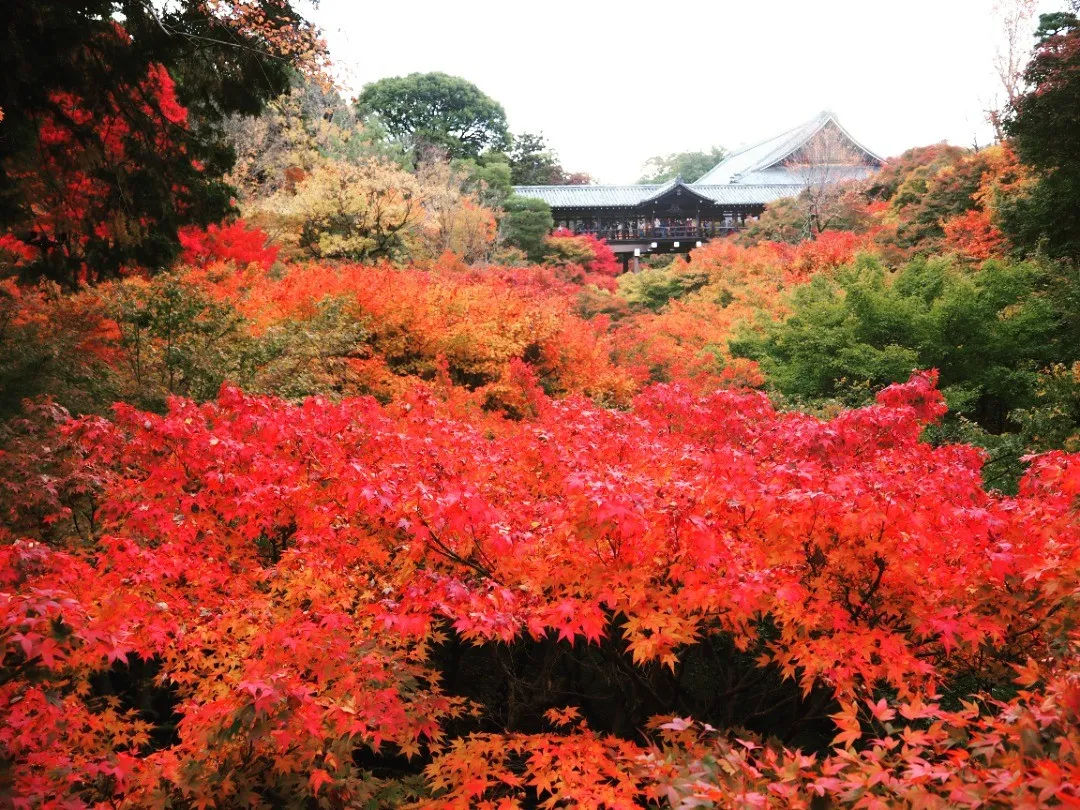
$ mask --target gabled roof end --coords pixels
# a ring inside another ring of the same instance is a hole
[[[744,177],[776,165],[805,145],[819,132],[831,122],[847,140],[873,163],[883,163],[882,158],[858,142],[841,124],[833,111],[825,109],[803,124],[771,138],[738,150],[729,155],[698,180],[696,184],[739,183]]]

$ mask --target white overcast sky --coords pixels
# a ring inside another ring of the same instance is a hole
[[[324,0],[309,16],[322,28],[343,81],[354,93],[368,81],[413,72],[440,71],[469,79],[505,107],[512,132],[543,132],[567,169],[585,171],[602,183],[635,182],[649,156],[721,145],[730,149],[784,131],[828,107],[868,147],[888,157],[912,146],[943,141],[964,145],[990,140],[982,109],[998,91],[992,63],[1001,29],[992,12],[994,0],[824,0],[656,1],[562,0],[523,3],[510,0],[414,0],[376,3],[353,0]],[[1044,12],[1064,7],[1064,2],[1041,0]]]

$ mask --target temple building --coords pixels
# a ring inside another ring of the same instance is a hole
[[[514,190],[517,195],[544,200],[550,205],[556,226],[578,233],[591,233],[606,239],[627,268],[632,258],[651,253],[686,252],[714,237],[723,236],[744,227],[748,218],[759,216],[767,204],[830,183],[865,178],[883,166],[883,159],[854,139],[831,112],[825,111],[806,123],[764,141],[733,152],[694,183],[685,183],[680,176],[664,184],[517,186]]]

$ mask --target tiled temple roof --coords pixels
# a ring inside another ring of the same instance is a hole
[[[635,207],[675,188],[676,180],[665,185],[647,184],[614,186],[592,185],[562,186],[515,186],[515,193],[521,196],[542,199],[553,208],[587,209],[592,208],[630,208]],[[700,196],[720,204],[739,205],[765,204],[793,194],[791,185],[710,185],[686,184],[679,181],[678,185]]]

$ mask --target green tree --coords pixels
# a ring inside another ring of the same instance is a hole
[[[357,101],[357,111],[363,116],[375,116],[392,136],[415,153],[433,147],[444,151],[452,158],[476,158],[488,150],[501,150],[509,145],[509,136],[504,108],[465,79],[436,72],[427,74],[414,73],[404,77],[390,77],[365,85]]]
[[[453,169],[465,173],[467,178],[466,189],[475,193],[482,204],[494,207],[501,207],[513,191],[512,170],[507,158],[501,153],[492,153],[476,159],[465,159],[452,162]]]
[[[691,151],[651,157],[644,165],[645,175],[638,181],[642,183],[664,183],[680,175],[687,184],[694,182],[722,161],[727,154],[727,150],[722,147],[714,146],[708,151]]]
[[[513,144],[509,155],[512,183],[516,185],[557,185],[566,184],[568,175],[561,165],[557,156],[550,148],[542,134],[523,133],[513,136]]]
[[[1012,429],[1011,411],[1031,405],[1040,370],[1077,352],[1064,345],[1052,299],[1044,293],[1050,279],[1050,269],[1031,263],[986,262],[979,270],[964,269],[944,260],[915,260],[892,276],[875,260],[866,258],[839,272],[835,281],[819,276],[793,293],[791,315],[785,321],[766,325],[763,335],[745,332],[731,344],[734,353],[760,361],[773,388],[786,396],[817,404],[836,398],[848,404],[864,404],[879,387],[905,379],[915,368],[938,368],[943,392],[953,413],[969,418],[993,434]]]
[[[524,251],[531,261],[542,261],[545,249],[545,239],[552,229],[554,222],[550,206],[540,199],[520,197],[515,195],[508,198],[504,206],[505,213],[500,224],[501,235],[504,242]]]
[[[1038,172],[1037,180],[1029,193],[1002,202],[1000,216],[1003,228],[1018,247],[1029,251],[1039,247],[1051,256],[1080,259],[1080,18],[1076,15],[1080,4],[1072,3],[1073,13],[1064,12],[1042,16],[1038,33],[1039,43],[1025,73],[1025,80],[1032,89],[1018,99],[1012,117],[1005,122],[1005,130],[1012,139],[1020,159]]]
[[[646,268],[637,273],[626,273],[619,276],[618,283],[619,295],[633,308],[660,311],[672,300],[681,298],[704,287],[708,282],[708,277],[704,274],[693,272],[678,272],[674,261],[671,266],[660,268]]]
[[[231,210],[232,191],[222,179],[234,158],[221,132],[226,115],[258,113],[267,100],[286,90],[297,53],[315,48],[311,30],[287,0],[231,0],[212,4],[191,0],[163,4],[149,0],[45,0],[0,4],[0,107],[5,115],[0,142],[0,229],[37,248],[41,256],[28,272],[72,283],[82,276],[101,279],[133,265],[154,269],[167,265],[179,253],[178,228],[216,221]]]
[[[986,261],[980,269],[958,267],[945,260],[917,259],[893,275],[874,260],[863,258],[852,267],[840,271],[835,281],[820,276],[793,294],[793,312],[784,322],[765,325],[763,333],[746,329],[730,344],[733,354],[759,360],[774,392],[811,407],[866,404],[882,386],[907,378],[913,369],[937,368],[950,414],[926,436],[936,442],[977,444],[989,452],[983,478],[988,486],[1012,490],[1024,468],[1025,454],[1074,444],[1080,417],[1074,364],[1080,351],[1063,324],[1062,301],[1052,292],[1059,284],[1059,269],[1051,265]]]
[[[237,379],[239,369],[234,362],[252,340],[243,331],[241,318],[228,303],[214,302],[196,288],[169,274],[162,274],[149,286],[122,285],[117,288],[115,320],[121,336],[120,343],[125,361],[122,374],[131,387],[123,393],[125,401],[137,403],[141,407],[163,410],[168,396],[181,395],[203,400],[213,397],[226,379]]]

